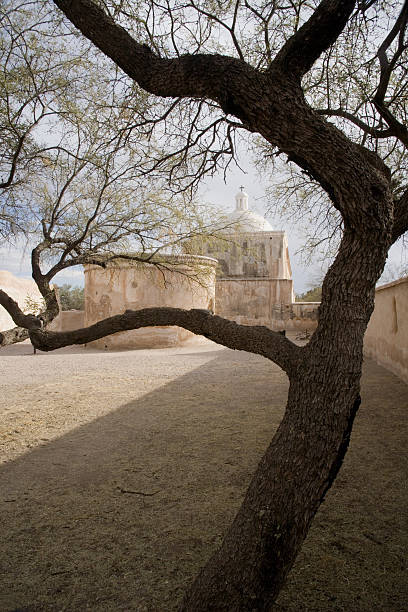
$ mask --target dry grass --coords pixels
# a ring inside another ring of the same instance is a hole
[[[28,344],[9,348],[0,352],[2,383],[0,497],[2,522],[0,596],[0,610],[51,611],[175,611],[184,589],[219,542],[239,505],[250,478],[281,417],[287,389],[286,376],[270,362],[256,356],[230,351],[209,343],[177,349],[109,353],[69,348],[50,354],[31,355]],[[406,612],[408,597],[406,563],[408,515],[406,469],[408,386],[370,361],[364,369],[363,400],[343,469],[318,516],[275,609],[281,611],[357,611]]]

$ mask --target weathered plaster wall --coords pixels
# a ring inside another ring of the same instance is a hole
[[[0,288],[3,290],[18,303],[21,309],[25,310],[25,301],[27,297],[41,304],[42,297],[34,281],[28,278],[20,278],[16,277],[11,273],[7,271],[0,271]],[[12,319],[4,308],[0,306],[0,330],[4,330],[16,327]]]
[[[375,306],[365,335],[364,350],[366,355],[373,358],[379,363],[399,376],[408,383],[408,276],[378,288],[375,295]]]
[[[153,266],[136,264],[121,260],[105,269],[90,265],[85,267],[85,326],[90,325],[103,318],[122,313],[127,309],[136,310],[149,307],[165,306],[189,309],[198,308],[214,310],[215,290],[215,274],[216,260],[204,257],[181,255],[173,257],[174,266],[169,270],[161,271]],[[118,333],[96,341],[90,344],[99,348],[145,348],[175,346],[194,336],[191,332],[174,326],[152,327]],[[198,274],[200,284],[193,278]]]
[[[78,329],[84,327],[85,312],[80,310],[72,310],[68,311],[60,311],[59,315],[53,320],[49,327],[49,329],[53,331],[64,332]]]
[[[250,278],[291,279],[292,275],[289,256],[287,238],[285,232],[279,231],[265,231],[239,233],[230,236],[232,242],[225,242],[221,251],[219,245],[215,247],[207,245],[208,254],[217,258],[219,262],[217,277],[222,278]]]
[[[300,303],[292,302],[293,296],[293,281],[289,279],[217,279],[216,286],[216,314],[231,319],[239,323],[249,325],[265,325],[275,330],[302,331],[306,330],[313,331],[317,325],[319,303]]]
[[[294,303],[282,305],[280,318],[282,327],[280,328],[290,331],[307,331],[312,332],[316,329],[318,322],[318,310],[321,302],[292,302]]]

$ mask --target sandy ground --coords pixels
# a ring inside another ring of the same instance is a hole
[[[1,396],[0,423],[0,489],[1,526],[0,611],[131,611],[164,612],[176,610],[184,589],[217,545],[241,501],[252,473],[281,419],[287,391],[287,377],[268,360],[203,341],[183,348],[112,352],[70,348],[34,356],[28,343],[0,350]],[[315,611],[408,612],[407,544],[408,540],[407,427],[408,385],[370,361],[365,364],[362,391],[363,400],[343,469],[316,518],[306,542],[276,607],[277,611]]]

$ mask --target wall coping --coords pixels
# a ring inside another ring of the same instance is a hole
[[[278,230],[260,231],[256,230],[250,231],[251,230],[246,231],[244,230],[240,231],[238,227],[235,232],[228,232],[227,234],[231,236],[257,236],[255,237],[264,236],[280,236],[278,237],[286,236],[286,230]]]
[[[380,286],[376,288],[376,292],[380,291],[396,286],[400,284],[408,283],[408,276],[406,276],[386,284]]]
[[[253,281],[251,282],[258,281],[288,281],[293,282],[293,279],[289,278],[259,276],[261,277],[248,277],[238,276],[240,277],[227,278],[221,277],[217,277],[217,282],[232,282]]]
[[[206,256],[187,254],[163,254],[163,256],[158,255],[158,260],[148,261],[145,262],[141,261],[134,261],[123,258],[118,258],[112,261],[106,263],[104,267],[94,264],[84,264],[84,271],[85,273],[91,270],[97,269],[101,270],[105,269],[118,269],[131,267],[132,264],[136,265],[152,265],[155,263],[163,263],[164,265],[168,264],[176,266],[179,264],[197,264],[206,266],[210,266],[215,268],[218,264],[218,260],[214,258]]]

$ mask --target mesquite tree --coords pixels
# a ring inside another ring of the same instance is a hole
[[[234,134],[242,130],[257,135],[271,150],[285,156],[321,186],[341,220],[342,235],[337,255],[323,282],[318,328],[307,346],[299,347],[267,328],[242,326],[202,311],[161,308],[130,312],[107,319],[86,329],[60,334],[36,329],[34,320],[25,317],[3,293],[0,299],[18,323],[28,328],[33,342],[42,351],[73,343],[84,343],[116,331],[152,325],[179,325],[229,347],[261,354],[283,367],[291,383],[285,415],[251,482],[242,505],[223,542],[188,590],[182,605],[182,610],[268,610],[274,601],[298,553],[315,514],[342,463],[358,406],[364,333],[373,308],[375,284],[382,271],[390,247],[408,228],[408,190],[403,187],[404,176],[393,177],[393,155],[408,144],[406,117],[408,3],[344,0],[277,2],[237,0],[224,2],[210,0],[134,1],[53,0],[71,22],[141,88],[155,96],[148,113],[163,117],[163,105],[167,99],[168,115],[180,112],[185,122],[177,135],[170,125],[169,147],[185,138],[173,157],[172,179],[192,181],[191,175],[180,161],[180,151],[193,157],[203,171],[223,154],[231,154]],[[217,153],[206,157],[203,145],[212,129],[216,142],[230,142],[230,148],[220,146]],[[353,28],[358,32],[355,50],[349,47]],[[332,103],[330,79],[336,79],[336,100]],[[368,71],[367,87],[358,70]],[[185,101],[191,101],[191,113],[186,112]],[[351,68],[360,59],[358,69]]]
[[[58,273],[74,266],[89,263],[103,266],[121,256],[138,263],[153,262],[162,268],[168,267],[164,255],[158,256],[164,249],[175,252],[187,240],[213,239],[229,224],[216,209],[200,204],[187,193],[174,194],[162,180],[144,168],[160,150],[151,133],[151,126],[135,122],[135,111],[142,112],[146,104],[146,94],[141,91],[137,94],[123,83],[123,79],[104,57],[96,58],[88,42],[78,41],[79,34],[62,23],[53,6],[23,0],[19,3],[6,2],[0,6],[0,54],[2,66],[0,74],[0,235],[7,241],[23,237],[31,248],[32,275],[46,304],[40,316],[43,324],[51,323],[60,310],[51,282]],[[28,328],[18,327],[0,331],[0,347],[28,339]],[[199,273],[193,270],[190,275],[198,277]],[[101,72],[104,78],[95,78]]]

